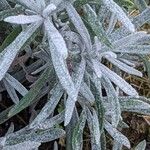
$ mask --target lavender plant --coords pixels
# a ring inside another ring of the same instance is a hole
[[[91,143],[91,150],[106,150],[105,136],[107,130],[113,139],[112,150],[120,150],[124,147],[131,148],[129,140],[118,129],[128,128],[127,124],[123,121],[121,113],[125,111],[149,115],[150,113],[150,107],[149,100],[140,96],[134,88],[122,78],[124,72],[137,76],[142,77],[142,73],[135,68],[141,55],[145,55],[150,53],[150,47],[149,43],[150,37],[145,31],[138,31],[142,25],[150,20],[150,9],[147,5],[142,12],[138,16],[131,17],[125,9],[118,5],[120,1],[106,0],[12,0],[1,0],[0,5],[2,9],[0,12],[0,19],[12,25],[13,31],[5,40],[0,48],[0,78],[1,84],[0,91],[7,91],[14,104],[10,107],[0,113],[0,123],[3,123],[29,106],[30,108],[31,117],[28,125],[15,133],[12,125],[4,137],[1,137],[0,142],[1,149],[5,150],[18,149],[23,149],[27,150],[36,149],[43,143],[55,140],[59,138],[66,138],[66,150],[81,150],[83,147],[83,134],[86,123],[90,131]],[[41,110],[37,111],[35,108],[40,102],[39,100],[47,94],[47,101]],[[135,148],[143,150],[146,145],[144,140]],[[29,89],[22,84],[26,80],[32,83]],[[25,63],[28,58],[37,60],[26,66]],[[18,71],[14,70],[17,63],[21,66]],[[54,150],[58,149],[57,141],[54,143]],[[108,67],[107,62],[112,63],[112,68]],[[116,25],[118,22],[122,24],[118,28]],[[24,57],[19,56],[24,52]],[[128,1],[131,6],[134,3]],[[62,123],[65,125],[60,129]],[[142,6],[136,2],[138,6]],[[57,110],[60,106],[60,111]]]

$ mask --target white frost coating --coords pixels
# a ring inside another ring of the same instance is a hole
[[[32,141],[25,141],[27,142],[23,142],[15,145],[7,146],[4,147],[3,150],[31,150],[37,148],[41,145],[41,143]]]
[[[83,78],[85,69],[85,67],[86,63],[84,59],[83,58],[79,66],[78,71],[74,74],[73,79],[75,86],[76,91],[75,91],[74,95],[75,93],[74,99],[72,99],[72,96],[68,96],[68,98],[66,102],[65,118],[65,126],[68,125],[69,121],[70,122],[73,112],[75,104],[75,103],[77,100],[78,95]]]
[[[19,15],[17,16],[10,16],[4,19],[5,23],[6,22],[17,24],[27,24],[36,22],[41,21],[44,19],[38,15],[33,15],[29,16],[25,15]]]
[[[120,61],[112,57],[107,56],[107,58],[105,55],[105,58],[113,64],[118,67],[122,70],[130,74],[131,74],[142,77],[142,73],[141,72],[137,70],[132,67],[131,67]]]
[[[135,28],[131,21],[130,20],[126,15],[122,9],[112,0],[103,0],[104,5],[113,13],[115,14],[119,21],[123,22],[122,23],[129,31],[134,32],[135,32]]]
[[[100,67],[102,71],[103,75],[105,75],[115,84],[123,91],[127,94],[131,96],[135,96],[138,97],[138,94],[136,90],[129,84],[123,79],[114,72],[112,71],[102,64],[100,64]]]
[[[113,128],[111,124],[107,121],[105,119],[105,123],[104,126],[107,131],[114,139],[116,141],[122,144],[128,148],[130,149],[130,143],[128,139],[120,132],[115,128]]]
[[[44,21],[44,24],[45,28],[48,38],[50,38],[50,39],[53,43],[55,45],[56,49],[60,55],[61,56],[65,59],[68,57],[68,52],[65,41],[64,40],[62,36],[54,26],[49,19],[48,19]]]
[[[28,90],[17,80],[12,76],[10,74],[6,73],[5,78],[8,83],[14,88],[23,96],[25,96],[28,92]]]
[[[136,32],[127,36],[124,37],[114,42],[113,41],[113,46],[116,47],[120,47],[127,46],[133,44],[134,44],[139,40],[143,38],[147,35],[147,32],[143,31],[138,31],[140,32]]]
[[[100,57],[101,56],[102,57],[109,58],[107,57],[117,58],[117,55],[113,52],[110,51],[106,52],[101,53]]]
[[[92,117],[93,123],[93,128],[94,132],[93,130],[94,134],[93,134],[95,137],[95,141],[97,145],[99,145],[100,139],[100,135],[101,135],[99,126],[99,122],[97,114],[95,110],[93,108],[93,119]]]
[[[84,24],[80,16],[75,9],[72,4],[69,3],[67,6],[66,10],[67,10],[68,15],[70,18],[72,22],[76,28],[78,32],[81,36],[85,43],[86,48],[90,51],[91,49],[92,51],[92,46],[90,36],[87,29]]]
[[[99,63],[94,59],[92,59],[93,67],[94,70],[96,75],[97,75],[98,78],[101,78],[102,77],[102,73],[99,67]]]
[[[9,68],[11,64],[15,58],[18,52],[22,47],[25,43],[32,35],[38,28],[41,24],[42,23],[35,23],[37,24],[33,24],[29,26],[26,30],[21,32],[13,42],[0,53],[0,80],[2,80],[2,79],[5,75]]]
[[[45,9],[44,9],[42,14],[44,18],[47,18],[50,13],[56,9],[56,6],[53,4],[48,5]]]

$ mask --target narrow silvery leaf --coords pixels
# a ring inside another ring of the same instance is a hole
[[[55,140],[56,139],[63,137],[65,135],[65,131],[61,129],[57,128],[49,128],[51,129],[43,130],[38,130],[40,129],[34,130],[25,130],[19,131],[15,133],[11,134],[7,137],[6,144],[6,146],[14,144],[16,144],[27,141],[30,141],[43,143]]]
[[[39,124],[39,125],[36,126],[36,130],[37,128],[40,129],[45,129],[43,130],[51,128],[62,123],[64,121],[65,115],[65,111],[64,111],[55,116],[49,119],[47,119]]]
[[[73,73],[73,80],[75,85],[76,91],[75,95],[76,95],[75,99],[71,99],[73,98],[70,96],[68,98],[66,102],[66,106],[65,119],[65,126],[69,123],[72,116],[73,111],[74,109],[75,103],[77,99],[78,94],[80,89],[81,83],[83,79],[85,68],[86,63],[83,57],[81,61],[81,62],[77,71],[74,75]]]
[[[100,135],[99,122],[97,114],[95,110],[93,108],[93,120],[92,118],[93,122],[93,126],[94,132],[93,130],[94,134],[93,135],[95,136],[95,140],[97,145],[99,145],[100,139]]]
[[[57,7],[53,4],[49,4],[43,11],[43,14],[42,12],[43,17],[47,18],[51,12],[55,10],[56,8]]]
[[[145,1],[146,0],[134,0],[134,2],[137,7],[140,11],[141,12],[145,10],[148,6]]]
[[[130,74],[142,77],[142,73],[141,72],[137,70],[132,67],[129,66],[122,62],[118,60],[108,56],[109,57],[106,57],[108,61],[109,61],[116,66],[122,70]]]
[[[130,149],[130,143],[128,139],[121,133],[116,129],[117,128],[112,127],[112,125],[107,121],[106,120],[104,126],[105,124],[105,128],[110,135],[114,138],[114,140],[122,144],[128,148]]]
[[[24,97],[20,100],[18,104],[13,106],[13,108],[11,108],[11,109],[8,116],[11,117],[23,110],[24,108],[28,107],[37,96],[42,88],[46,83],[46,81],[50,78],[50,74],[52,74],[52,70],[51,70],[48,68],[47,68],[40,77],[34,84],[34,85]]]
[[[144,140],[140,142],[135,148],[135,150],[145,150],[146,148],[146,140]]]
[[[101,70],[99,66],[99,62],[98,62],[94,59],[92,59],[93,67],[94,70],[96,75],[97,75],[98,78],[101,78],[102,74]]]
[[[72,139],[72,146],[73,150],[81,150],[82,149],[83,139],[83,131],[85,126],[86,118],[85,110],[83,110],[81,114],[78,122],[75,128],[74,129]]]
[[[136,54],[149,54],[150,52],[150,45],[129,45],[131,46],[119,47],[115,49],[112,50],[115,52],[123,53]]]
[[[92,9],[90,5],[86,4],[84,7],[84,10],[86,13],[87,18],[88,22],[90,25],[92,29],[95,33],[101,42],[102,42],[108,46],[111,47],[111,44],[106,34],[105,35],[105,31],[103,29],[102,25],[98,20],[97,16],[93,9]]]
[[[51,92],[51,96],[49,100],[42,109],[41,111],[33,121],[30,126],[30,128],[33,128],[37,126],[44,121],[45,121],[46,118],[50,116],[50,115],[54,110],[59,101],[63,94],[63,90],[61,85],[58,84],[55,88],[54,86],[53,92]]]
[[[12,76],[10,74],[6,73],[5,78],[6,81],[15,89],[23,96],[25,96],[28,92],[28,90],[17,80]]]
[[[84,98],[92,104],[96,101],[95,100],[94,96],[91,91],[87,84],[84,82],[81,83],[80,91],[79,91]]]
[[[142,114],[148,114],[149,116],[150,112],[150,105],[147,103],[137,99],[128,99],[130,100],[125,100],[120,102],[122,111],[126,111],[135,112]]]
[[[133,19],[133,23],[135,24],[136,28],[138,28],[142,26],[144,24],[150,20],[150,8],[149,7],[146,9],[141,13],[134,18]]]
[[[108,34],[112,34],[110,33],[114,30],[115,26],[115,25],[117,22],[116,14],[112,13],[109,24],[108,28],[106,32]]]
[[[87,29],[84,24],[81,18],[75,9],[72,5],[73,4],[68,3],[70,4],[68,4],[66,9],[69,16],[71,20],[76,28],[78,32],[81,36],[83,39],[86,46],[86,47],[89,51],[92,50],[92,46],[90,36]]]
[[[42,21],[43,18],[41,16],[37,15],[29,15],[31,16],[23,15],[20,15],[16,16],[10,16],[4,19],[5,22],[7,22],[15,24],[27,24],[36,22],[41,21]]]
[[[133,44],[134,44],[139,40],[146,36],[147,35],[146,32],[142,31],[138,31],[140,32],[136,32],[127,36],[120,39],[114,42],[113,41],[113,46],[116,47],[122,47],[127,46]]]
[[[112,0],[103,0],[104,5],[113,13],[115,14],[119,21],[123,22],[122,23],[129,31],[134,32],[135,31],[135,27],[134,26],[130,20],[126,15],[124,11],[122,10],[120,6],[119,6]]]
[[[59,32],[54,26],[50,20],[48,19],[47,18],[44,22],[46,33],[48,37],[48,40],[52,42],[49,42],[50,45],[52,43],[54,45],[55,49],[56,52],[57,50],[57,54],[61,56],[58,57],[61,57],[62,56],[65,60],[68,56],[68,51],[66,45],[66,44],[63,38]]]
[[[1,6],[0,10],[3,10],[11,8],[10,7],[10,6],[6,0],[1,0],[0,3],[0,8]]]
[[[87,121],[90,131],[91,138],[91,142],[92,150],[99,148],[98,149],[100,150],[101,149],[100,146],[100,133],[99,124],[98,117],[94,109],[93,112],[93,116],[91,113],[89,109],[87,108],[86,107]]]
[[[123,79],[114,72],[112,71],[102,64],[100,64],[100,68],[101,68],[103,74],[105,75],[115,84],[122,90],[127,94],[131,96],[138,96],[138,94],[136,90],[129,84]]]
[[[15,150],[13,149],[17,150],[21,150],[19,149],[24,150],[29,150],[38,148],[41,144],[42,143],[31,141],[26,141],[15,145],[7,146],[4,147],[3,150]]]
[[[27,41],[32,35],[39,27],[42,24],[40,23],[35,23],[37,24],[32,24],[29,26],[28,26],[26,30],[22,31],[10,45],[3,50],[0,54],[0,80],[2,80],[2,79],[5,75],[14,59],[15,59],[16,56],[19,51]]]
[[[3,79],[3,82],[8,93],[13,102],[16,104],[19,102],[19,99],[14,88],[9,84],[7,80]]]
[[[45,0],[35,0],[39,7],[39,9],[40,7],[42,11],[46,6]]]
[[[67,94],[72,97],[72,100],[76,101],[76,90],[74,84],[67,68],[66,62],[65,61],[63,56],[62,58],[62,54],[58,51],[62,49],[62,45],[60,45],[60,41],[58,39],[59,45],[54,45],[57,43],[53,43],[53,40],[52,42],[50,35],[51,37],[51,32],[48,31],[51,30],[51,27],[48,22],[49,22],[51,21],[47,21],[45,26],[47,29],[48,33],[48,37],[49,47],[52,59],[52,60],[55,70],[60,82],[65,90],[66,90]],[[58,50],[57,48],[58,46]]]
[[[115,127],[117,127],[120,119],[121,117],[121,110],[119,101],[115,90],[110,80],[105,76],[103,76],[102,81],[102,83],[104,87],[107,94],[108,100],[112,107],[110,109],[112,113],[111,112],[112,119],[111,117],[112,121],[112,125]]]

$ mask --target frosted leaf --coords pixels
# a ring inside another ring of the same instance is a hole
[[[7,82],[15,89],[23,96],[25,96],[28,92],[28,90],[17,80],[12,76],[10,74],[6,73],[5,77],[4,77]]]
[[[101,136],[100,132],[99,125],[98,117],[94,109],[93,110],[93,116],[91,113],[89,109],[87,108],[86,107],[87,120],[88,126],[90,130],[90,133],[92,150],[94,150],[96,147],[100,149],[100,134]]]
[[[139,40],[143,38],[147,35],[146,32],[142,31],[138,31],[140,32],[136,32],[129,35],[118,40],[114,42],[113,41],[113,46],[116,47],[121,47],[128,46],[132,44],[134,44]]]
[[[58,84],[55,88],[54,86],[53,92],[51,92],[51,96],[49,100],[42,109],[41,111],[33,121],[30,125],[30,128],[33,128],[37,126],[44,121],[46,121],[44,120],[50,116],[50,115],[54,110],[63,94],[63,90],[61,86],[61,85]]]
[[[84,24],[80,16],[72,5],[73,4],[68,3],[70,4],[67,4],[67,8],[66,9],[69,16],[71,20],[76,28],[78,32],[81,36],[84,41],[85,44],[87,49],[88,49],[88,51],[92,50],[92,46],[90,36],[87,29]]]
[[[65,126],[69,123],[72,116],[76,100],[77,100],[78,95],[80,88],[83,78],[85,69],[86,63],[83,57],[81,61],[81,62],[77,71],[73,76],[73,80],[75,85],[76,90],[75,95],[76,95],[75,99],[71,99],[73,98],[70,96],[68,96],[68,98],[66,102],[66,106],[65,110],[66,108],[65,117]]]
[[[48,36],[48,40],[51,41],[50,43],[52,42],[55,48],[55,51],[57,51],[57,54],[61,56],[65,59],[68,57],[68,52],[65,41],[64,40],[62,36],[59,32],[54,26],[50,20],[48,19],[47,18],[44,22],[44,24],[47,36]]]
[[[150,20],[150,8],[149,7],[146,9],[141,13],[134,18],[133,19],[133,23],[135,24],[136,28],[138,28],[145,24],[146,23]]]
[[[141,12],[145,10],[148,6],[145,0],[134,0],[135,5],[139,10]]]
[[[121,8],[121,7],[116,4],[113,0],[103,0],[104,5],[113,13],[115,14],[119,21],[123,22],[122,23],[129,31],[134,32],[135,31],[135,27],[134,26],[130,20],[126,15],[122,9]]]
[[[9,112],[8,116],[11,117],[23,110],[23,109],[27,107],[33,103],[33,101],[35,98],[38,99],[37,95],[38,96],[39,94],[39,98],[40,97],[39,93],[43,87],[46,83],[49,78],[50,80],[50,74],[52,75],[53,70],[50,70],[48,67],[42,74],[39,79],[35,82],[33,86],[25,96],[20,100],[18,104],[13,106]],[[42,93],[41,94],[42,96]]]
[[[106,59],[119,68],[124,71],[130,74],[142,77],[142,73],[141,72],[137,70],[132,67],[129,66],[122,62],[118,60],[108,56],[108,57],[105,56]]]
[[[117,54],[115,54],[115,53],[111,51],[106,51],[108,52],[104,52],[99,55],[102,57],[106,57],[104,58],[110,57],[115,59],[116,57],[117,59]]]
[[[146,140],[144,140],[140,142],[135,148],[135,150],[145,150],[146,148]]]
[[[87,84],[84,82],[81,83],[80,91],[79,91],[83,97],[86,97],[84,98],[92,104],[96,101],[95,100],[94,96],[91,91]]]
[[[6,136],[14,132],[14,123],[12,121],[8,129],[6,134],[4,135]]]
[[[100,67],[104,76],[105,74],[106,76],[107,77],[115,84],[122,90],[127,94],[131,96],[138,96],[138,94],[134,88],[123,79],[114,72],[112,71],[102,64],[100,64]]]
[[[49,119],[47,119],[39,124],[37,124],[35,128],[38,129],[45,129],[43,130],[48,129],[54,127],[56,125],[58,125],[64,121],[65,115],[65,111],[62,112],[55,116]]]
[[[10,97],[15,104],[17,104],[19,101],[19,99],[14,88],[6,81],[8,80],[3,79],[3,82],[6,89]]]
[[[78,150],[82,149],[83,139],[83,131],[85,126],[86,118],[85,110],[83,110],[81,114],[78,122],[75,127],[73,131],[72,140],[72,146],[73,150]]]
[[[114,30],[115,26],[115,25],[117,22],[116,14],[112,13],[109,24],[108,28],[106,32],[108,34],[112,34],[110,33]]]
[[[16,144],[27,141],[30,141],[43,143],[55,140],[56,139],[63,137],[65,135],[65,131],[61,129],[57,128],[51,128],[46,130],[42,130],[36,129],[38,130],[23,130],[22,128],[22,131],[18,131],[15,133],[9,135],[6,140],[6,144],[5,144],[6,146]]]
[[[119,143],[123,144],[125,146],[130,149],[130,143],[128,139],[121,133],[115,128],[113,127],[112,126],[109,122],[105,120],[105,124],[104,125],[106,130],[114,139],[116,141]]]
[[[6,141],[6,137],[1,137],[0,140],[0,148],[4,146]]]
[[[147,103],[137,99],[131,99],[122,101],[120,102],[122,111],[135,112],[142,114],[146,114],[149,115],[150,113],[150,105]]]
[[[86,14],[85,15],[90,26],[96,35],[97,35],[98,39],[109,47],[111,47],[111,44],[104,30],[102,25],[99,20],[98,21],[97,15],[90,5],[86,4],[84,7],[84,10]]]
[[[10,8],[10,6],[6,0],[1,0],[0,3],[0,10],[5,10]]]
[[[42,14],[44,18],[47,18],[51,12],[55,10],[56,8],[57,7],[53,4],[50,4],[44,9]]]
[[[98,78],[101,78],[102,74],[102,73],[99,66],[99,62],[98,62],[94,59],[92,59],[93,67],[93,69]]]
[[[15,59],[16,56],[19,51],[27,41],[32,35],[37,30],[41,24],[42,23],[35,23],[37,24],[32,24],[29,26],[28,26],[26,30],[22,31],[10,45],[3,50],[0,54],[0,80],[2,80],[2,79],[5,75],[14,59]]]
[[[149,54],[150,52],[150,45],[129,45],[131,46],[119,47],[115,49],[113,49],[113,52],[125,53],[134,54]]]
[[[4,147],[3,150],[21,150],[19,149],[24,150],[32,150],[38,148],[41,144],[42,143],[30,141],[26,141],[15,145],[7,146]]]
[[[23,15],[19,15],[17,16],[10,16],[4,19],[5,22],[7,22],[15,24],[27,24],[36,22],[41,21],[44,19],[38,15],[29,15],[31,16]]]
[[[119,100],[117,96],[116,92],[111,82],[107,77],[108,76],[103,76],[102,81],[102,83],[104,87],[107,94],[108,100],[111,105],[110,110],[111,110],[111,114],[110,114],[112,118],[111,119],[112,125],[115,127],[117,127],[120,119],[121,117],[121,110]],[[107,107],[106,110],[108,109]]]
[[[36,5],[37,3],[40,9],[41,8],[42,11],[46,6],[45,0],[34,0],[36,1]]]

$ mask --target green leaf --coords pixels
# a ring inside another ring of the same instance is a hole
[[[9,68],[16,56],[19,51],[31,38],[40,26],[41,25],[41,21],[40,23],[38,22],[39,23],[32,24],[29,26],[17,36],[15,40],[0,53],[0,80],[2,80],[2,79],[5,75]]]
[[[15,27],[12,32],[8,35],[0,47],[0,52],[2,52],[4,48],[5,48],[15,40],[15,39],[21,31],[21,29],[22,31],[21,26],[17,27]]]
[[[83,110],[80,116],[80,118],[75,128],[74,129],[72,139],[72,146],[73,150],[78,150],[82,149],[83,139],[82,134],[83,136],[83,131],[85,126],[86,118],[85,110]]]
[[[52,71],[52,69],[51,71],[48,67],[48,70],[47,68],[36,82],[32,88],[33,89],[30,89],[28,93],[21,99],[17,105],[13,106],[13,107],[10,111],[8,115],[10,117],[11,117],[18,113],[24,109],[29,106],[39,93],[41,89],[45,84],[49,78]]]
[[[88,22],[96,35],[97,35],[98,39],[109,47],[112,47],[112,45],[107,36],[103,28],[101,23],[99,22],[96,14],[92,8],[91,9],[90,4],[89,6],[88,4],[84,6],[84,10],[86,18],[87,18]]]

